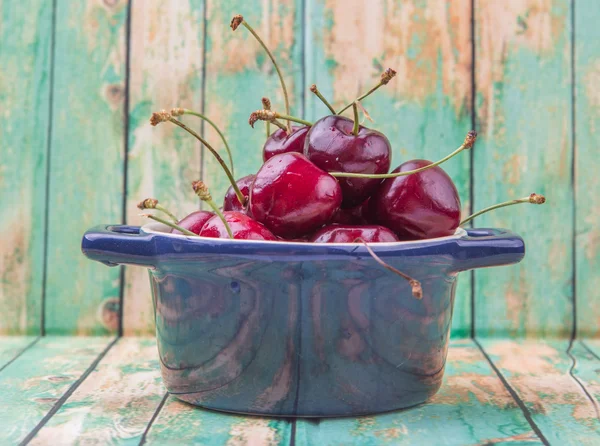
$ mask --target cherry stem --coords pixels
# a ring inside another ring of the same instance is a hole
[[[334,108],[333,107],[321,93],[315,84],[314,84],[310,86],[310,91],[314,93],[322,102],[331,112],[331,113],[335,115],[336,113]]]
[[[288,131],[287,127],[275,119],[272,121],[267,121],[267,125],[268,124],[271,122],[276,126],[286,132],[286,134],[289,134]]]
[[[370,247],[361,237],[355,239],[355,242],[361,242],[365,247],[374,260],[378,262],[382,266],[392,272],[407,280],[412,289],[412,294],[415,298],[420,300],[423,296],[422,287],[419,281],[409,276],[390,265],[377,256],[373,250]]]
[[[275,119],[279,118],[288,121],[288,126],[290,121],[291,121],[302,124],[306,126],[312,126],[312,123],[303,119],[292,116],[288,114],[283,114],[275,112]],[[291,126],[289,130],[289,132],[291,132]]]
[[[263,109],[270,110],[271,110],[271,103],[269,99],[265,97],[263,97],[262,100]],[[270,123],[268,120],[266,123],[266,134],[267,140],[270,136]]]
[[[357,102],[355,102],[351,105],[353,105],[354,123],[352,133],[355,136],[357,136],[359,131],[359,126],[360,126],[359,122],[359,118]]]
[[[476,139],[477,133],[471,129],[468,133],[462,145],[453,152],[445,157],[429,165],[416,169],[407,171],[385,174],[366,174],[343,172],[329,172],[330,175],[338,178],[342,177],[383,179],[401,177],[419,173],[439,165],[447,161],[464,150],[472,147]]]
[[[178,218],[166,208],[159,204],[158,200],[153,198],[148,198],[138,203],[137,207],[142,210],[147,209],[155,209],[162,212],[168,216],[172,219],[174,223],[178,223]]]
[[[225,227],[230,238],[233,239],[234,237],[231,229],[229,225],[221,211],[213,200],[209,190],[205,183],[201,181],[193,181],[192,186],[193,190],[202,201],[207,203],[219,217],[222,221]]]
[[[382,86],[387,84],[396,74],[396,71],[390,68],[388,68],[381,74],[380,81],[377,85],[372,88],[367,92],[360,96],[351,103],[347,105],[336,113],[339,115],[352,106],[354,102],[359,102],[374,92]]]
[[[179,231],[186,235],[191,236],[198,237],[198,234],[196,234],[178,225],[151,214],[140,214],[143,216],[151,219],[170,227]]]
[[[285,120],[299,123],[309,127],[312,126],[312,123],[308,121],[292,116],[286,114],[282,114],[271,110],[261,109],[251,113],[248,121],[251,126],[254,127],[254,125],[258,120],[269,121],[279,126],[277,119],[278,118]]]
[[[266,52],[273,64],[279,77],[283,92],[285,101],[285,106],[286,112],[289,116],[290,110],[289,99],[287,89],[284,80],[283,76],[277,64],[273,55],[269,49],[260,37],[250,25],[242,18],[242,22],[241,22],[256,39]],[[291,133],[291,125],[288,120],[287,130]]]
[[[213,155],[219,163],[225,172],[229,179],[233,189],[235,192],[238,199],[244,207],[246,202],[246,197],[242,193],[239,188],[231,172],[224,161],[221,157],[211,145],[203,138],[193,130],[186,126],[186,125],[175,119],[169,115],[163,117],[169,121],[183,129],[199,140]]]
[[[234,167],[232,154],[230,148],[226,139],[224,135],[214,122],[204,115],[198,112],[193,111],[188,109],[179,108],[175,108],[171,110],[172,116],[178,116],[186,114],[195,116],[207,122],[217,132],[224,144],[228,155],[229,161],[230,166],[232,174],[234,175]]]
[[[500,208],[522,203],[541,204],[545,203],[546,199],[543,195],[533,193],[529,196],[514,200],[511,200],[488,207],[481,210],[477,212],[466,218],[460,222],[459,227],[467,223],[472,220],[476,217],[493,210]]]

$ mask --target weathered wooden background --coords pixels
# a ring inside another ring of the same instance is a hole
[[[239,12],[259,31],[279,59],[293,93],[292,112],[314,120],[328,111],[306,89],[313,82],[339,106],[375,83],[383,67],[395,67],[399,76],[363,103],[375,121],[374,125],[392,140],[395,165],[414,157],[437,159],[457,147],[472,126],[481,134],[476,148],[444,165],[459,187],[465,212],[536,191],[549,197],[546,206],[507,209],[476,219],[475,226],[507,227],[521,234],[529,244],[526,259],[516,266],[461,275],[453,323],[453,336],[543,336],[548,337],[597,336],[600,319],[600,177],[596,171],[600,138],[600,4],[595,0],[281,0],[244,1],[187,0],[167,2],[156,0],[29,0],[17,2],[0,0],[0,218],[5,229],[0,237],[0,334],[104,334],[122,329],[125,334],[153,333],[152,307],[146,272],[140,268],[110,269],[86,259],[80,253],[81,234],[98,223],[142,223],[134,203],[147,196],[155,196],[181,215],[200,206],[188,187],[191,179],[204,178],[218,197],[226,189],[226,178],[192,138],[172,126],[150,127],[147,120],[152,110],[180,106],[205,112],[225,130],[234,152],[238,177],[258,170],[264,131],[248,127],[247,117],[267,94],[281,110],[282,98],[275,72],[264,53],[243,28],[234,33],[228,27],[231,16]],[[218,144],[216,135],[194,118],[184,120]]]

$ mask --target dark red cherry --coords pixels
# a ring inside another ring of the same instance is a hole
[[[265,226],[243,213],[234,211],[227,211],[222,213],[231,229],[234,239],[253,240],[278,240]],[[216,238],[229,238],[227,230],[223,222],[219,216],[215,216],[208,220],[200,232],[200,236]]]
[[[352,134],[354,122],[350,119],[340,116],[330,115],[319,120],[313,125],[307,135],[304,147],[304,155],[318,167],[329,172],[344,172],[374,174],[383,174],[389,171],[391,157],[391,147],[387,137],[378,131],[359,126],[359,130],[357,135]],[[343,192],[343,202],[342,207],[347,208],[356,206],[362,203],[377,190],[382,180],[376,179],[339,178],[339,182]]]
[[[309,127],[303,126],[292,126],[292,132],[288,135],[283,129],[278,129],[267,138],[263,150],[263,160],[266,161],[277,154],[293,152],[303,153],[306,136],[309,130]]]
[[[456,186],[441,167],[437,166],[419,173],[384,180],[377,193],[371,198],[370,209],[376,222],[391,229],[402,239],[421,239],[453,235],[460,222],[461,205]],[[411,160],[398,167],[393,172],[407,171],[417,169],[432,163],[426,160]]]
[[[364,203],[354,207],[350,208],[340,208],[334,215],[331,221],[332,224],[351,225],[365,225],[369,223],[368,219],[369,209],[369,203],[370,197]]]
[[[351,243],[355,242],[357,238],[361,238],[364,242],[395,242],[399,241],[396,235],[390,230],[382,226],[370,225],[355,226],[347,225],[334,225],[325,226],[310,238],[310,242],[321,243]]]
[[[328,222],[339,207],[342,200],[342,192],[336,179],[314,165],[301,154],[292,152],[274,156],[265,162],[258,172],[250,192],[250,210],[255,219],[267,226],[276,235],[287,238],[297,238],[310,233]]]
[[[224,197],[223,206],[223,211],[236,211],[245,212],[243,206],[239,201],[232,186],[230,186],[227,191]],[[251,174],[241,178],[236,181],[236,183],[242,194],[247,197],[249,196],[249,192],[251,185],[254,180],[255,176]]]
[[[194,233],[199,234],[201,230],[205,223],[215,215],[213,212],[206,211],[200,210],[202,211],[196,211],[191,213],[179,221],[177,225]],[[176,234],[183,234],[178,230],[172,228],[171,233]]]

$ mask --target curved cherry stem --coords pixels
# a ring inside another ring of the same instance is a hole
[[[353,105],[353,109],[354,121],[352,133],[355,136],[357,136],[359,131],[359,126],[360,128],[358,109],[357,102],[355,102],[351,105]]]
[[[260,37],[255,31],[242,17],[241,24],[245,26],[248,30],[255,38],[267,53],[274,66],[279,77],[284,96],[286,113],[289,115],[290,111],[289,99],[287,90],[283,76],[275,59],[273,55],[269,49]],[[288,120],[287,129],[291,134],[291,125]]]
[[[254,124],[259,120],[265,121],[269,121],[279,126],[277,119],[278,118],[285,120],[299,123],[309,127],[313,125],[311,122],[292,116],[286,114],[282,114],[271,110],[261,109],[251,113],[248,121],[251,126],[254,127]]]
[[[234,171],[234,167],[232,154],[230,148],[226,139],[224,135],[215,123],[210,119],[206,116],[198,112],[192,110],[181,108],[174,108],[171,112],[172,116],[177,116],[186,114],[195,116],[207,122],[218,134],[223,142],[228,155],[232,175],[235,175]]]
[[[361,242],[365,247],[374,260],[382,266],[392,272],[407,280],[412,289],[412,295],[417,299],[422,299],[423,295],[421,283],[417,280],[409,276],[390,265],[377,256],[373,250],[370,247],[361,237],[355,239],[355,242]]]
[[[158,200],[154,198],[147,198],[139,203],[137,206],[140,210],[149,209],[155,209],[162,212],[168,216],[172,219],[174,223],[178,223],[179,219],[172,213],[168,209],[161,205],[160,205]]]
[[[238,199],[244,207],[246,202],[246,197],[242,193],[239,188],[231,172],[222,158],[210,144],[203,138],[193,130],[188,127],[184,124],[169,115],[166,119],[176,125],[185,130],[200,141],[213,155],[219,163],[225,172],[229,179],[233,189],[235,192]]]
[[[186,235],[198,237],[198,234],[196,234],[178,225],[151,214],[140,214],[143,216],[151,219],[170,227],[179,231]]]
[[[204,202],[206,202],[220,218],[224,225],[230,238],[233,239],[234,237],[231,229],[223,214],[216,204],[213,200],[209,190],[205,183],[201,181],[192,181],[192,187],[197,196]]]
[[[410,175],[422,172],[439,165],[445,162],[461,152],[472,147],[476,139],[477,133],[474,131],[469,131],[462,145],[453,152],[445,157],[429,165],[416,169],[407,171],[385,174],[366,174],[343,172],[329,172],[329,174],[337,178],[345,177],[356,178],[377,178],[382,179],[393,178]]]
[[[374,92],[382,86],[387,84],[396,74],[396,71],[388,67],[381,75],[379,83],[367,92],[360,96],[352,102],[347,105],[336,113],[339,115],[352,106],[355,102],[359,102]]]
[[[546,199],[543,195],[532,193],[530,196],[508,201],[491,206],[490,206],[479,211],[466,218],[460,222],[459,227],[467,223],[472,220],[476,217],[493,210],[513,205],[522,203],[541,204],[545,203]]]
[[[334,108],[333,107],[321,93],[315,84],[314,84],[310,86],[310,91],[316,95],[322,102],[331,112],[331,113],[335,115],[336,113]]]

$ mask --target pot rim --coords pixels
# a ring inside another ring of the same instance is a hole
[[[337,246],[341,247],[358,246],[363,246],[362,243],[336,243],[314,242],[300,242],[284,240],[279,241],[267,240],[252,240],[222,239],[198,236],[194,237],[183,234],[173,234],[169,232],[171,228],[161,223],[155,222],[142,225],[140,231],[146,234],[158,235],[170,238],[189,241],[204,242],[208,241],[213,242],[218,241],[224,244],[254,243],[261,244],[271,244],[280,246],[284,244],[303,246]],[[407,241],[391,242],[372,242],[368,245],[375,245],[378,247],[390,247],[409,246],[415,244],[421,244],[429,242],[436,242],[448,240],[459,239],[468,235],[464,228],[458,227],[453,235],[441,237]]]

